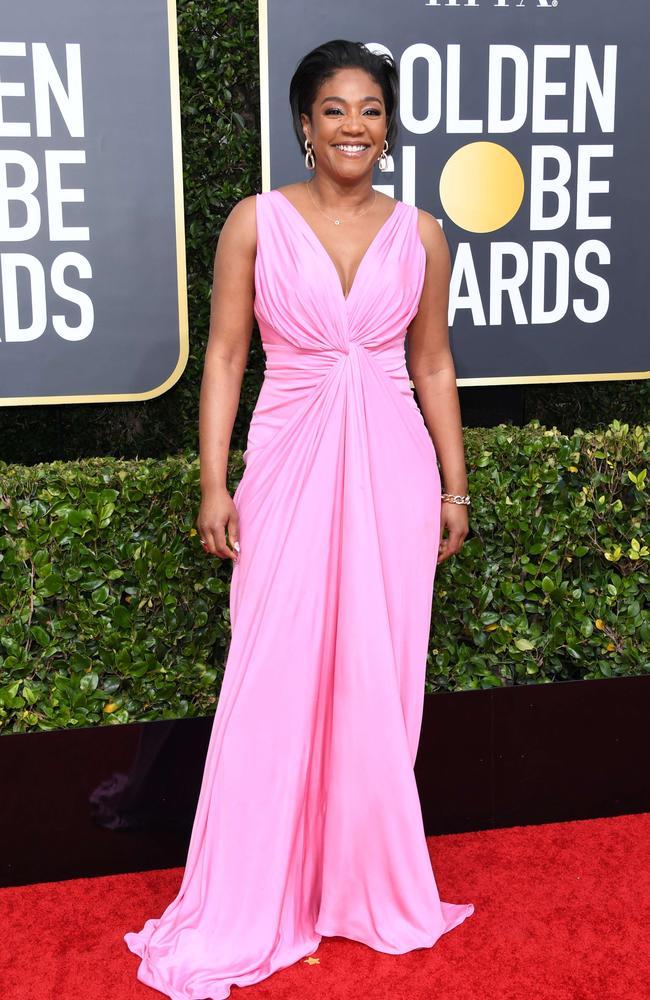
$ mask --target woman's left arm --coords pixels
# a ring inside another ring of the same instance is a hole
[[[429,213],[419,208],[419,233],[426,252],[426,272],[418,311],[408,329],[407,350],[407,368],[415,388],[424,419],[440,463],[443,492],[466,495],[468,487],[461,414],[454,363],[449,344],[448,316],[449,288],[451,272],[450,255],[446,238],[438,221]],[[443,501],[441,515],[439,563],[459,552],[469,530],[467,505]]]

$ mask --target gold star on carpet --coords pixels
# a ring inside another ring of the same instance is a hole
[[[306,964],[312,965],[316,964],[320,964],[320,960],[319,958],[315,958],[310,956],[304,960]]]

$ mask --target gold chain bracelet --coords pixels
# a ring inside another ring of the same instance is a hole
[[[453,503],[469,505],[470,503],[470,499],[469,495],[456,495],[446,492],[442,492],[441,497],[442,501],[453,502]]]

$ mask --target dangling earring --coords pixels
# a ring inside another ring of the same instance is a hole
[[[385,171],[388,167],[387,153],[388,151],[388,143],[386,139],[384,141],[384,147],[380,156],[378,159],[378,166],[381,171]]]
[[[306,151],[305,156],[305,167],[310,170],[315,170],[315,159],[313,153],[313,145],[308,137],[305,141],[304,146]]]

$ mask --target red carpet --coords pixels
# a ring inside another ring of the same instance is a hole
[[[311,963],[304,960],[251,987],[233,988],[230,996],[280,1000],[649,1000],[650,991],[650,813],[596,820],[513,828],[431,838],[429,845],[441,897],[452,902],[473,901],[477,912],[433,946],[400,956],[385,955],[341,938],[324,938]],[[163,995],[139,983],[134,976],[139,959],[128,951],[120,936],[127,930],[139,929],[146,918],[159,915],[178,889],[182,872],[178,869],[92,879],[83,879],[0,890],[1,957],[0,962],[0,997],[6,1000],[156,1000]]]

